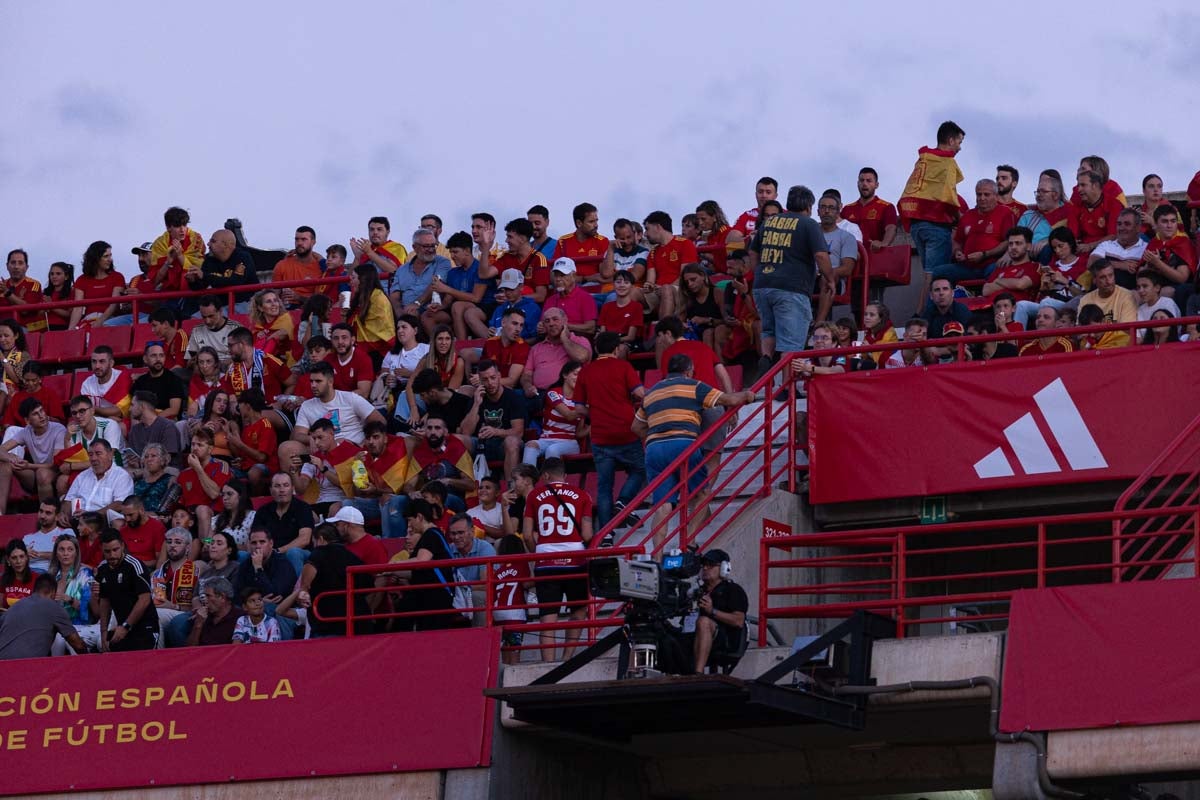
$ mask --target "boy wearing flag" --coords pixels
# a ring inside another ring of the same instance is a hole
[[[928,295],[932,273],[937,268],[951,262],[953,253],[952,235],[960,214],[960,202],[956,187],[964,177],[955,160],[956,155],[961,149],[965,133],[954,121],[945,121],[938,127],[936,147],[922,147],[898,204],[901,223],[909,231],[922,264],[924,283],[919,297],[924,298]]]

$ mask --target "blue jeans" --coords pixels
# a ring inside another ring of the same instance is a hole
[[[103,327],[126,326],[131,325],[133,321],[132,314],[123,314],[125,315],[114,316],[105,321]],[[149,314],[145,313],[139,313],[138,323],[145,323],[149,322]]]
[[[998,266],[994,263],[981,268],[965,264],[955,263],[945,263],[932,271],[934,279],[946,278],[956,283],[966,280],[975,280],[989,278]]]
[[[932,273],[940,266],[950,263],[952,259],[952,228],[948,225],[942,225],[917,219],[911,224],[910,235],[925,272]]]
[[[599,529],[603,528],[614,517],[613,492],[615,473],[618,465],[624,468],[628,475],[618,500],[627,505],[633,501],[644,485],[646,479],[645,454],[639,441],[635,441],[628,444],[611,446],[592,444],[592,453],[597,473],[597,499],[596,504]]]
[[[407,394],[403,391],[398,391],[394,412],[394,416],[398,419],[408,421],[412,421],[412,413],[408,406]],[[426,403],[418,396],[416,402],[418,409],[418,417],[427,411]]]
[[[663,472],[690,446],[694,443],[694,439],[676,439],[653,442],[646,446],[645,462],[648,480],[652,482]],[[702,451],[696,450],[688,459],[689,474],[688,483],[689,494],[693,494],[704,485],[707,479],[707,471],[703,464],[705,455]],[[655,504],[665,501],[674,505],[679,503],[679,487],[681,471],[672,471],[668,478],[653,491],[653,500]]]
[[[772,288],[754,288],[753,297],[761,319],[763,337],[775,339],[775,352],[782,353],[802,351],[807,347],[807,339],[813,316],[809,294],[784,289]]]

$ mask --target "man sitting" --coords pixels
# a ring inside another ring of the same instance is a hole
[[[1113,266],[1105,258],[1089,263],[1089,270],[1092,275],[1093,290],[1081,296],[1079,307],[1079,324],[1093,324],[1084,322],[1084,309],[1090,306],[1098,306],[1103,322],[1131,322],[1137,320],[1137,300],[1132,292],[1117,285]],[[1127,331],[1113,331],[1124,337],[1127,343],[1132,341]]]
[[[558,381],[562,368],[568,361],[589,362],[592,354],[590,340],[569,331],[565,313],[560,309],[548,309],[543,315],[542,322],[545,333],[543,340],[531,347],[521,374],[521,383],[530,409],[541,410],[544,392]]]
[[[335,430],[332,421],[323,418],[315,421],[309,430],[310,454],[305,460],[297,480],[296,491],[305,498],[316,512],[327,518],[336,513],[349,496],[353,496],[354,488],[352,483],[351,464],[360,450],[360,445],[335,438]]]
[[[1001,292],[1010,292],[1016,300],[1034,301],[1040,286],[1039,265],[1029,259],[1029,250],[1032,243],[1032,231],[1027,228],[1013,227],[1006,233],[1008,264],[992,272],[989,280],[983,287],[982,294],[986,297]]]
[[[134,380],[131,387],[133,392],[143,391],[152,393],[155,398],[155,407],[160,415],[170,420],[178,420],[186,406],[188,394],[187,386],[180,378],[167,368],[165,351],[162,344],[152,342],[146,345],[143,358],[148,371]]]
[[[60,496],[64,495],[74,479],[74,475],[88,468],[87,449],[96,439],[104,439],[112,446],[116,463],[120,466],[124,466],[122,454],[123,438],[120,421],[109,418],[97,418],[92,400],[88,396],[81,395],[72,399],[69,405],[70,415],[64,447],[55,460],[57,467],[56,491]]]
[[[933,348],[909,348],[892,352],[885,363],[885,368],[916,367],[930,365],[938,363],[938,356]],[[925,319],[919,318],[912,318],[905,323],[903,342],[908,343],[924,342],[928,337],[929,324]]]
[[[256,525],[251,531],[249,537],[249,558],[241,562],[234,583],[235,590],[239,595],[252,587],[263,593],[264,602],[272,606],[281,603],[286,596],[291,594],[298,576],[288,559],[274,551],[271,538],[266,529]],[[273,608],[268,608],[268,613],[273,613]]]
[[[199,428],[192,435],[191,449],[187,459],[187,467],[179,473],[178,482],[181,489],[180,505],[192,512],[196,518],[199,538],[204,539],[211,535],[211,526],[213,514],[213,504],[220,498],[221,488],[234,477],[228,462],[212,458],[213,436],[207,429]]]
[[[238,247],[235,234],[227,229],[220,229],[212,234],[209,241],[209,253],[197,269],[192,269],[184,274],[189,290],[212,289],[220,290],[233,286],[253,286],[258,282],[256,269],[252,255],[246,250]],[[235,301],[242,313],[247,312],[251,291],[235,294]],[[211,296],[205,295],[200,298],[198,305],[203,318],[205,302]],[[193,309],[189,305],[192,301],[187,300],[184,309]]]
[[[1047,331],[1049,335],[1024,343],[1019,350],[1019,356],[1039,356],[1054,353],[1071,353],[1074,349],[1073,345],[1069,339],[1056,335],[1057,325],[1057,315],[1055,309],[1047,306],[1040,306],[1035,317],[1035,330]]]
[[[420,371],[413,379],[413,391],[425,403],[426,415],[434,414],[443,418],[450,433],[463,435],[462,424],[472,407],[472,396],[460,392],[452,391],[444,386],[440,375],[436,369],[428,368]],[[516,368],[521,369],[523,365],[517,364]]]
[[[157,398],[152,392],[144,390],[136,390],[133,395],[130,418],[131,424],[127,446],[137,454],[142,453],[147,445],[154,443],[161,444],[169,454],[171,463],[175,463],[181,449],[179,430],[176,425],[157,413]],[[141,463],[129,463],[127,467],[141,469]]]
[[[174,619],[189,614],[200,603],[200,579],[207,567],[203,562],[197,562],[189,558],[193,539],[191,532],[184,528],[177,527],[165,532],[166,560],[151,576],[152,599],[157,611],[160,629],[166,632]],[[168,633],[160,641],[160,645],[170,644]]]
[[[133,480],[122,467],[114,465],[112,446],[105,439],[97,439],[88,446],[89,469],[78,474],[63,499],[60,523],[66,525],[67,521],[89,511],[105,512],[110,522],[121,517],[125,498],[134,492]]]
[[[924,310],[923,317],[931,338],[941,338],[944,324],[953,321],[965,326],[971,320],[971,312],[965,305],[954,298],[955,287],[951,279],[944,277],[936,277],[931,280],[929,301]]]
[[[125,543],[126,555],[136,559],[145,567],[148,575],[169,557],[166,546],[166,528],[163,523],[147,514],[143,498],[136,494],[131,494],[124,499],[122,511],[125,523],[122,529],[122,537]],[[194,559],[200,552],[199,542],[192,542],[189,537],[189,544],[195,544],[190,555]]]
[[[694,629],[693,653],[695,673],[703,673],[710,665],[712,653],[725,654],[739,650],[742,639],[747,635],[744,628],[748,602],[745,591],[737,584],[726,577],[724,571],[731,560],[724,550],[712,549],[701,555],[701,578],[703,593],[698,601]],[[686,620],[685,631],[689,627]]]
[[[484,361],[479,364],[480,385],[476,392],[473,406],[463,423],[463,429],[478,439],[485,455],[491,461],[504,459],[505,474],[509,475],[520,459],[525,425],[526,410],[517,392],[503,386],[497,365],[490,361]]]
[[[934,277],[948,277],[958,281],[991,277],[996,267],[996,261],[1006,250],[1006,234],[1017,223],[1010,209],[1000,204],[995,181],[988,179],[977,181],[976,190],[977,206],[961,216],[953,236],[953,262],[934,269]]]
[[[499,334],[486,340],[482,349],[482,359],[495,362],[501,373],[502,382],[506,388],[518,389],[531,348],[522,337],[528,325],[528,318],[520,307],[514,305],[505,311],[497,328]],[[539,320],[541,313],[539,309],[537,313]],[[477,380],[471,382],[477,385]]]
[[[132,384],[128,371],[114,369],[115,359],[113,349],[104,344],[93,349],[90,361],[92,374],[86,378],[79,388],[79,394],[92,398],[98,415],[119,420],[127,416],[130,411]]]
[[[365,398],[369,397],[372,383],[375,379],[375,371],[369,355],[365,350],[357,348],[353,328],[345,323],[339,323],[333,326],[330,338],[334,350],[323,359],[333,367],[334,375],[334,388],[341,391],[354,392]]]
[[[154,310],[150,315],[149,324],[152,332],[156,338],[163,346],[165,358],[165,369],[170,370],[185,367],[185,353],[188,343],[188,336],[179,326],[179,321],[174,311],[167,308]]]
[[[23,400],[19,411],[28,422],[18,433],[0,446],[0,516],[6,513],[12,478],[14,474],[26,492],[36,492],[42,501],[53,500],[56,471],[54,456],[61,451],[66,434],[66,427],[49,419],[41,402],[36,397],[29,397]],[[19,447],[23,448],[24,456],[18,457],[11,452]]]
[[[576,284],[576,264],[571,258],[562,257],[555,261],[552,270],[555,292],[543,304],[544,316],[549,315],[552,310],[560,310],[565,315],[568,331],[588,337],[595,332],[597,313],[596,303],[591,294]]]

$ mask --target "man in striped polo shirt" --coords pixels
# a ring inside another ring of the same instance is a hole
[[[736,407],[755,400],[753,391],[723,392],[694,378],[694,364],[687,355],[677,354],[670,358],[667,365],[668,375],[648,392],[635,416],[632,430],[644,439],[647,479],[651,482],[671,465],[701,434],[701,411],[719,406]],[[663,503],[655,514],[652,526],[656,549],[666,539],[667,533],[664,522],[678,502],[679,473],[672,473],[653,492],[653,503]],[[688,487],[692,503],[696,503],[696,492],[708,479],[703,454],[698,447],[688,458]],[[704,519],[692,519],[698,528]]]

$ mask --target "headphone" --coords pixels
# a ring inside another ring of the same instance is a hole
[[[722,579],[728,578],[732,571],[731,562],[727,560],[720,562],[719,574]]]

